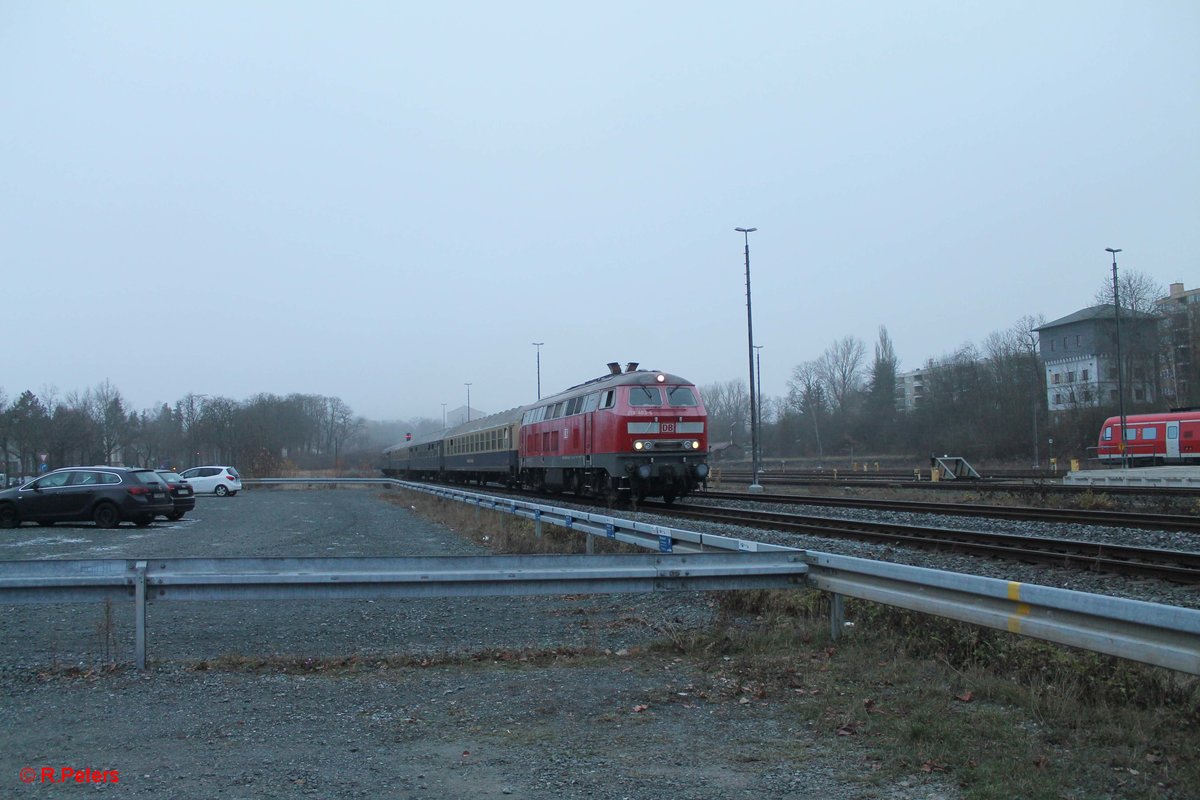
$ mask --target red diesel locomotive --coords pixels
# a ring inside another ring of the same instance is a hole
[[[1109,417],[1101,428],[1097,451],[1098,457],[1103,463],[1120,464],[1123,459],[1121,443],[1124,438],[1124,456],[1135,465],[1200,463],[1200,409],[1179,409],[1166,413],[1126,415],[1124,437],[1120,435],[1121,426],[1120,417]]]
[[[617,363],[610,363],[610,373],[534,403],[388,448],[384,453],[383,473],[396,477],[482,483],[496,482],[543,491],[569,491],[584,496],[648,498],[661,496],[667,503],[691,493],[708,475],[706,414],[696,386],[684,379],[664,372],[641,370],[633,362],[623,372]]]

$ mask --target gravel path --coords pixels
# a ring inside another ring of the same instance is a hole
[[[813,729],[787,697],[755,698],[714,682],[692,662],[644,650],[666,626],[682,630],[707,624],[713,611],[703,594],[320,602],[164,603],[149,607],[149,671],[101,669],[110,646],[125,664],[132,656],[131,608],[115,608],[113,636],[106,636],[103,609],[92,606],[6,606],[0,654],[0,796],[38,796],[43,769],[117,771],[120,783],[95,783],[95,789],[132,797],[513,798],[890,798],[926,800],[958,798],[954,783],[931,774],[884,785],[874,783],[855,744]],[[24,527],[0,533],[0,559],[222,556],[451,555],[486,552],[470,541],[382,499],[378,490],[245,491],[234,498],[200,498],[195,512],[177,523],[105,531],[89,526]],[[531,660],[469,657],[501,650],[564,653]],[[259,656],[278,656],[269,666],[249,666]],[[22,769],[32,769],[33,787],[22,785]],[[416,658],[411,667],[382,658]]]

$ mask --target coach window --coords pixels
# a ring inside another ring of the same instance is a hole
[[[1148,440],[1157,439],[1157,429],[1153,428],[1146,428],[1142,430],[1142,438]]]

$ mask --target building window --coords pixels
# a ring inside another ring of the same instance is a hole
[[[1077,347],[1081,345],[1081,335],[1077,334],[1075,337],[1075,344]]]
[[[1089,381],[1089,370],[1081,370],[1081,380],[1085,382]]]
[[[1075,383],[1075,374],[1072,370],[1067,373],[1067,383]]]
[[[1056,385],[1060,383],[1061,377],[1060,373],[1053,373],[1052,382]]]
[[[1056,343],[1054,339],[1051,339],[1049,343],[1050,343],[1050,348],[1053,353],[1056,349]]]
[[[1062,396],[1059,392],[1054,395],[1054,401],[1055,405],[1062,405]]]

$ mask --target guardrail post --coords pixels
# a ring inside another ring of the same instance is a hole
[[[135,657],[137,669],[142,670],[146,669],[146,581],[147,561],[136,561],[135,567]]]
[[[534,527],[535,537],[540,539],[542,536],[542,523],[541,519],[542,513],[540,509],[534,511]]]
[[[830,629],[831,639],[835,641],[839,639],[844,625],[844,599],[843,595],[835,593],[830,593]]]
[[[585,534],[586,541],[585,544],[585,550],[586,554],[594,554],[595,552],[594,537],[590,534]]]

